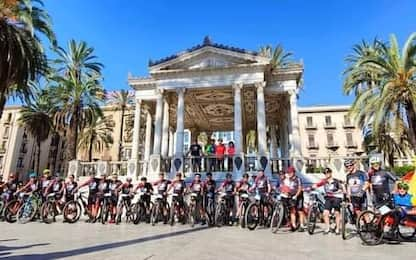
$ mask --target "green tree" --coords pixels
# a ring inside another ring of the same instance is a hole
[[[19,119],[20,124],[27,130],[29,134],[33,136],[36,141],[37,148],[36,163],[36,169],[38,173],[40,169],[40,165],[41,143],[47,140],[53,128],[53,110],[50,101],[49,96],[42,92],[37,94],[36,94],[32,100],[30,100],[28,104],[23,106],[21,110],[21,115]]]
[[[361,126],[371,126],[372,132],[372,136],[377,140],[383,139],[385,143],[384,147],[393,147],[400,145],[400,150],[406,150],[406,145],[409,141],[414,149],[416,146],[415,133],[416,127],[416,85],[415,81],[416,71],[415,60],[416,48],[415,44],[416,34],[413,34],[408,38],[401,52],[396,38],[393,34],[390,38],[390,42],[386,43],[376,40],[371,44],[364,41],[361,44],[354,46],[352,55],[347,57],[348,67],[345,72],[344,88],[344,92],[348,94],[354,92],[355,96],[355,100],[352,106],[351,113],[358,121]],[[388,136],[392,138],[385,138]],[[389,153],[392,151],[385,151]]]
[[[112,143],[113,145],[113,138],[111,134],[113,130],[113,124],[110,120],[103,118],[100,115],[96,114],[92,116],[92,121],[90,121],[81,133],[78,143],[78,147],[85,150],[88,150],[88,159],[91,163],[92,159],[92,155],[93,151],[98,152],[102,152],[105,148],[109,148]]]
[[[55,120],[58,129],[65,129],[66,135],[66,150],[65,157],[66,161],[76,159],[77,153],[78,135],[93,119],[97,115],[102,116],[101,106],[104,100],[105,94],[104,88],[101,84],[102,79],[101,74],[102,64],[96,61],[97,57],[94,54],[94,49],[83,42],[78,43],[72,39],[69,43],[68,50],[59,47],[56,51],[58,58],[53,61],[57,65],[55,78],[56,86],[50,89],[51,96],[56,109]]]
[[[30,81],[35,81],[41,76],[46,75],[48,71],[47,60],[39,36],[42,35],[49,39],[52,44],[56,44],[55,36],[51,28],[50,18],[43,8],[43,2],[40,0],[33,1],[27,0],[1,0],[0,3],[0,98],[0,117],[1,117],[5,103],[10,96],[15,96],[21,99],[29,100],[35,90],[32,84],[29,84]]]
[[[118,160],[121,161],[122,157],[122,149],[124,129],[124,123],[126,114],[126,110],[129,106],[133,105],[133,98],[134,96],[132,92],[128,91],[121,89],[123,90],[112,92],[110,93],[109,98],[109,104],[113,105],[115,110],[117,111],[121,111],[120,122],[120,131],[118,147]]]

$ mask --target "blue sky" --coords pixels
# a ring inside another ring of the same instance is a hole
[[[53,20],[53,24],[61,46],[66,46],[69,39],[84,40],[95,48],[101,62],[105,65],[104,76],[104,86],[109,90],[128,89],[127,78],[128,71],[137,76],[146,76],[148,59],[156,60],[175,53],[200,43],[205,35],[210,35],[214,42],[257,51],[261,45],[282,43],[286,50],[294,52],[296,60],[302,59],[305,66],[305,84],[299,100],[301,105],[329,104],[349,104],[353,98],[344,96],[341,89],[345,55],[351,52],[351,47],[363,39],[371,40],[376,36],[387,40],[391,33],[395,33],[402,44],[416,28],[416,0],[371,0],[359,1],[339,0],[335,1],[279,0],[236,1],[232,0],[190,1],[167,1],[153,0],[149,1],[127,0],[46,0],[45,5]]]

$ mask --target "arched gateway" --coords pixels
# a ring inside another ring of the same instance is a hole
[[[214,131],[234,131],[235,155],[233,159],[233,172],[238,175],[247,170],[247,161],[255,159],[247,157],[247,143],[244,137],[251,129],[257,132],[255,155],[256,168],[264,168],[269,175],[274,170],[283,167],[301,155],[297,107],[297,96],[303,73],[303,64],[294,64],[271,72],[269,59],[259,55],[258,53],[214,43],[207,36],[202,43],[187,50],[155,62],[149,61],[149,77],[142,78],[129,76],[128,82],[135,91],[136,104],[133,139],[132,158],[129,162],[128,173],[136,177],[140,172],[154,179],[160,171],[172,172],[183,171],[186,158],[184,151],[184,129],[190,129],[193,137],[203,132],[210,133]],[[141,127],[144,131],[144,141],[140,136]]]

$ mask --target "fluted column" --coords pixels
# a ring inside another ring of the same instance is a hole
[[[163,103],[163,118],[162,137],[162,143],[161,154],[163,158],[166,158],[168,156],[169,148],[169,104],[166,99],[165,99]]]
[[[255,84],[257,91],[257,121],[258,143],[258,151],[259,155],[266,155],[267,151],[267,145],[266,124],[266,118],[265,105],[264,90],[265,84],[266,83],[262,82],[261,83],[257,83]]]
[[[177,109],[177,118],[176,123],[177,121],[176,132],[176,157],[183,157],[184,136],[184,120],[185,116],[184,101],[185,89],[183,88],[179,88],[181,89],[177,89],[178,100]]]
[[[293,157],[297,157],[301,156],[300,139],[299,123],[298,119],[297,100],[297,92],[294,90],[290,91],[289,92],[289,111],[290,109],[289,118],[289,134],[290,152],[290,156]]]
[[[174,133],[173,129],[169,128],[169,143],[168,156],[171,157],[174,155]]]
[[[151,145],[152,127],[152,117],[149,111],[147,111],[146,116],[146,122],[145,141],[145,145],[144,160],[147,161],[149,160],[151,152]]]
[[[163,110],[164,103],[163,100],[163,93],[161,90],[157,95],[156,105],[155,124],[154,142],[153,145],[153,154],[160,154],[161,152],[161,148],[162,130]]]
[[[141,112],[141,108],[142,100],[138,99],[139,100],[136,100],[135,110],[134,125],[133,134],[132,151],[132,155],[131,159],[135,159],[136,161],[139,157],[138,154],[139,150],[139,146],[140,128]],[[121,139],[120,142],[122,141]]]
[[[235,84],[234,86],[233,84],[234,94],[234,134],[235,150],[236,154],[240,154],[243,150],[243,143],[242,122],[242,111],[241,92],[243,85],[241,84]]]

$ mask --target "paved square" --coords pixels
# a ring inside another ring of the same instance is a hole
[[[325,236],[321,233],[311,236],[306,233],[285,233],[273,234],[268,230],[261,229],[254,231],[243,230],[236,227],[213,228],[199,227],[191,228],[187,225],[180,225],[172,227],[165,225],[159,225],[155,227],[146,224],[132,225],[128,224],[114,225],[90,224],[80,222],[75,224],[56,223],[49,225],[35,222],[24,225],[16,224],[0,223],[0,258],[15,259],[55,259],[59,258],[72,259],[182,259],[284,259],[367,259],[415,259],[416,251],[415,243],[402,243],[398,245],[389,245],[385,244],[373,247],[363,246],[360,239],[356,237],[344,242],[339,236],[331,235]]]

